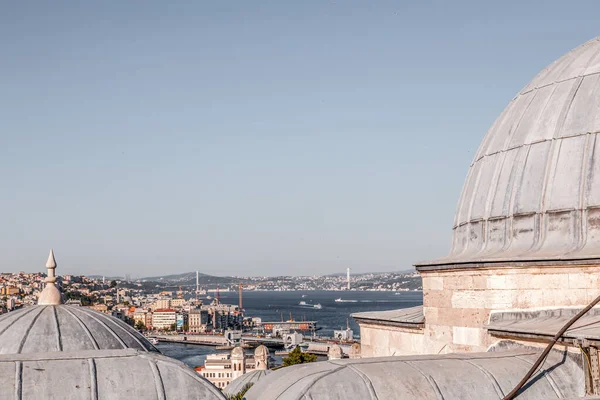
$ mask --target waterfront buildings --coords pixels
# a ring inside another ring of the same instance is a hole
[[[152,319],[152,325],[154,329],[170,329],[174,326],[176,326],[177,320],[177,312],[172,309],[157,309],[153,312]]]
[[[190,333],[203,333],[206,331],[209,321],[209,317],[208,310],[196,308],[192,308],[189,312],[188,318],[189,328]]]

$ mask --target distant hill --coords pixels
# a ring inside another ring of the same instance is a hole
[[[394,274],[411,274],[415,272],[415,268],[411,269],[410,269],[398,271],[388,271],[382,272],[378,271],[368,272],[360,272],[354,273],[351,271],[350,275],[353,276],[360,276],[372,274],[376,275],[393,273]],[[346,276],[346,272],[342,272],[338,273],[334,273],[326,275],[326,276],[333,277],[337,277]]]
[[[147,277],[140,279],[141,281],[152,282],[156,282],[164,284],[169,284],[185,286],[195,286],[196,282],[196,272],[189,272],[185,273],[160,276]],[[198,274],[200,286],[215,285],[219,284],[226,285],[236,284],[240,282],[246,282],[245,280],[233,277],[221,277],[200,273]]]

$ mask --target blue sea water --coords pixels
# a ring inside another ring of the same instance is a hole
[[[294,320],[315,320],[322,329],[316,333],[321,336],[332,336],[335,329],[345,328],[347,320],[356,337],[359,333],[359,328],[355,321],[350,317],[351,313],[370,311],[381,311],[412,307],[423,303],[422,292],[400,292],[399,296],[391,292],[332,291],[258,292],[254,291],[243,292],[243,306],[246,317],[260,317],[264,321],[274,321],[289,320],[291,315]],[[206,355],[217,352],[214,347],[184,344],[160,343],[157,347],[166,355],[177,359],[191,366],[203,365]],[[238,294],[234,292],[221,292],[220,297],[221,303],[238,304]],[[322,309],[310,308],[315,304],[321,304]],[[299,301],[304,301],[310,306],[300,306]],[[336,298],[341,298],[345,302],[335,302]]]

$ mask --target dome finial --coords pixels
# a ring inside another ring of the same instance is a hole
[[[57,265],[56,264],[55,258],[54,256],[53,249],[51,249],[49,255],[46,265],[47,268],[50,269],[55,269]]]
[[[55,259],[54,254],[51,248],[46,266],[49,271],[45,280],[46,286],[40,294],[38,301],[38,305],[56,305],[61,304],[62,300],[61,294],[55,284],[56,282],[55,270],[57,265]]]

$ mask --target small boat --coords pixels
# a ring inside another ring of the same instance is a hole
[[[213,298],[209,295],[205,297],[207,298],[205,299],[207,299],[209,300]]]
[[[322,309],[322,306],[319,302],[317,305],[316,303],[313,307],[316,309]]]
[[[300,301],[299,304],[301,306],[307,306],[307,303],[304,301]]]
[[[304,294],[300,297],[305,298],[306,296],[306,294]]]
[[[341,298],[337,298],[336,300],[335,298],[335,302],[342,302],[342,299]]]
[[[159,340],[155,338],[150,338],[149,340],[151,344],[156,345],[159,343]]]

